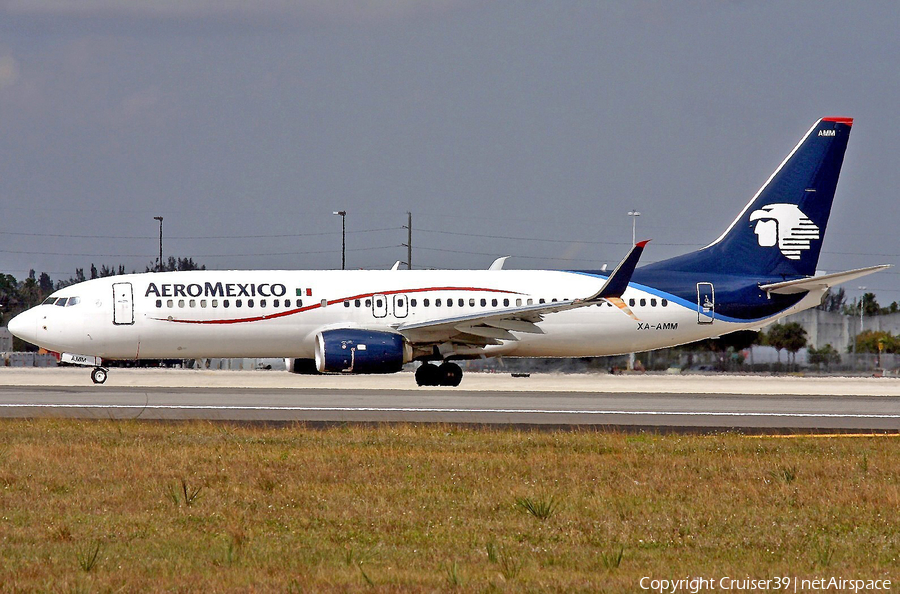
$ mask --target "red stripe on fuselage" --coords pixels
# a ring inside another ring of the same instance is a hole
[[[494,289],[467,287],[432,287],[428,288],[405,289],[360,294],[333,300],[326,301],[326,305],[332,305],[346,301],[367,298],[376,295],[387,295],[441,291],[489,292],[507,294],[522,294],[512,291]],[[151,318],[155,320],[188,324],[230,324],[254,322],[284,317],[323,307],[320,302],[308,306],[265,315],[246,318],[215,320],[194,320],[159,318]]]

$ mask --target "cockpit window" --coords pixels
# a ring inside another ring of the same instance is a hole
[[[67,306],[71,307],[72,306],[78,305],[80,302],[80,297],[75,296],[77,297],[70,297],[68,300]]]
[[[48,297],[48,298],[44,300],[43,304],[47,305],[51,305],[55,303],[57,299],[56,297]]]
[[[61,298],[56,301],[55,305],[62,307],[66,306],[68,299],[66,298]]]

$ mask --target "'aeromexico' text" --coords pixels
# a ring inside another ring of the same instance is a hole
[[[185,284],[175,283],[165,283],[158,285],[150,282],[144,296],[169,297],[281,297],[287,293],[286,285],[275,283],[238,283],[206,282],[202,284],[198,283]]]

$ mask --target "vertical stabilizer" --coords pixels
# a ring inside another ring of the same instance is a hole
[[[695,252],[650,266],[672,270],[787,277],[808,276],[815,272],[853,120],[849,118],[832,117],[820,119],[806,134],[721,236],[708,246]]]

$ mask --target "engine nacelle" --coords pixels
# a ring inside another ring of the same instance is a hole
[[[318,375],[318,371],[315,359],[295,358],[285,358],[285,364],[288,372],[296,374],[313,375]]]
[[[396,333],[358,329],[335,329],[321,332],[316,335],[315,356],[316,367],[319,372],[339,372],[363,374],[384,373],[393,373],[401,370],[403,364],[411,360],[412,350],[401,335]]]

